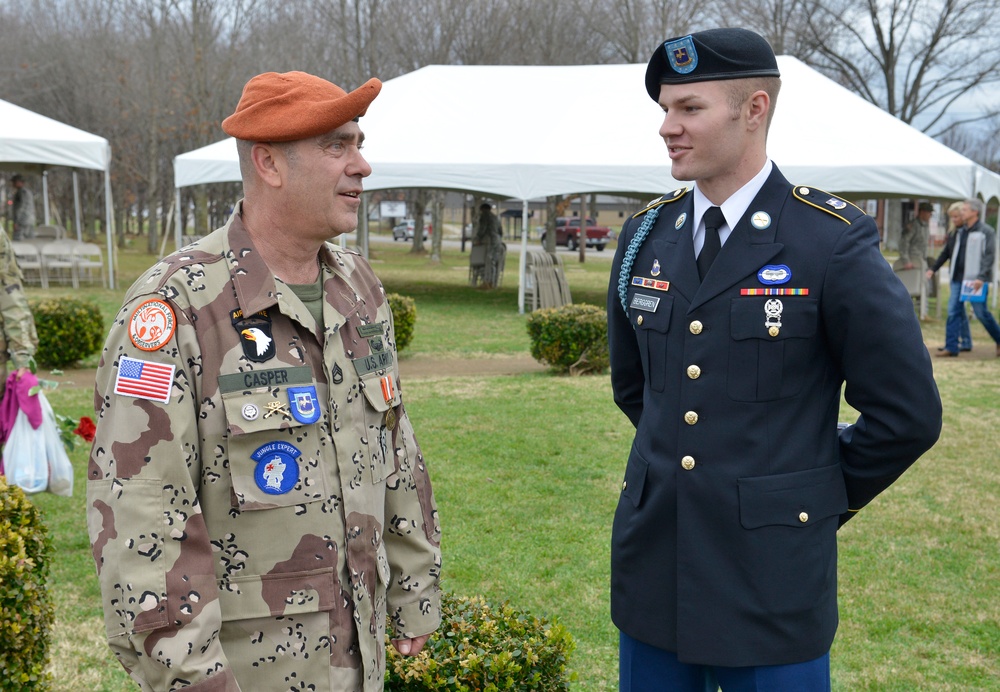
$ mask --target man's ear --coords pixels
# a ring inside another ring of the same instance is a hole
[[[758,90],[751,95],[749,99],[747,108],[748,128],[752,131],[762,128],[766,128],[768,115],[770,108],[770,98],[766,91],[762,90]]]
[[[284,174],[287,169],[287,162],[284,152],[278,147],[269,143],[254,143],[251,149],[251,161],[259,179],[268,186],[277,188],[282,186]]]

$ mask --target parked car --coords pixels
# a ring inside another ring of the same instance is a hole
[[[565,245],[570,251],[579,248],[580,219],[576,217],[557,217],[556,222],[556,245]],[[602,252],[607,244],[615,239],[614,233],[611,229],[601,226],[596,226],[593,219],[587,219],[586,235],[587,241],[587,247],[592,247]],[[541,241],[544,246],[546,233],[542,232]]]
[[[393,227],[392,232],[394,241],[407,240],[413,240],[415,229],[415,219],[404,219],[402,222]],[[431,224],[425,224],[423,232],[423,239],[426,243],[429,239],[431,228]]]

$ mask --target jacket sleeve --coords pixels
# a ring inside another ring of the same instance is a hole
[[[6,350],[14,368],[29,367],[37,348],[37,337],[35,323],[23,287],[23,278],[15,257],[10,239],[4,231],[0,230],[0,314]]]
[[[977,278],[981,280],[985,283],[990,283],[993,278],[993,271],[996,254],[996,235],[994,231],[984,224],[984,243],[980,268],[980,272]]]
[[[929,358],[909,296],[879,251],[877,229],[870,217],[861,217],[839,238],[830,261],[821,307],[825,327],[835,362],[839,365],[845,381],[844,399],[860,413],[856,423],[840,433],[840,461],[848,493],[849,512],[840,518],[844,522],[886,488],[937,441],[941,428],[942,409]]]
[[[436,504],[426,464],[402,399],[402,389],[400,385],[400,402],[396,407],[398,421],[392,432],[392,446],[395,453],[395,469],[386,482],[384,542],[391,575],[387,588],[387,610],[393,629],[392,638],[410,638],[434,632],[441,622],[441,596],[439,583],[441,571],[441,532]]]
[[[957,231],[954,231],[948,235],[945,245],[935,261],[929,268],[931,271],[936,272],[943,266],[945,262],[949,260],[953,251],[955,239],[957,235]]]
[[[630,219],[624,226],[620,235],[610,277],[607,304],[608,336],[612,386],[614,401],[636,428],[642,413],[645,383],[641,360],[634,328],[621,303],[618,291],[619,274],[625,251],[634,232],[634,220]]]
[[[129,336],[129,321],[136,307],[153,296],[146,295],[126,302],[112,324],[97,372],[95,391],[96,433],[88,466],[87,509],[88,530],[98,573],[108,642],[125,670],[147,690],[239,691],[219,641],[221,618],[213,555],[199,499],[201,471],[198,405],[195,378],[201,363],[194,330],[183,311],[172,305],[177,331],[156,351],[138,350]],[[157,387],[152,366],[169,381],[169,400],[165,403],[150,398],[116,393],[116,388]],[[138,384],[127,369],[122,378],[122,357],[143,361],[143,375]]]

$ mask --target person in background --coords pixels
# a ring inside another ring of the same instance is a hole
[[[222,130],[236,139],[245,194],[224,227],[155,264],[131,287],[109,333],[98,369],[95,393],[97,431],[88,468],[88,526],[99,577],[109,644],[124,667],[144,690],[255,690],[382,691],[387,619],[394,647],[403,655],[417,654],[440,623],[440,526],[427,468],[403,402],[392,315],[383,286],[364,257],[328,241],[356,229],[364,179],[372,172],[360,149],[365,138],[358,121],[381,90],[376,78],[349,92],[322,78],[301,72],[268,73],[251,78]]]
[[[906,224],[901,235],[899,246],[899,257],[894,264],[894,270],[922,268],[926,258],[929,233],[929,222],[934,210],[933,205],[928,202],[921,202],[918,207],[918,211],[916,217]]]
[[[20,174],[14,174],[11,179],[11,183],[15,191],[13,198],[13,206],[14,228],[13,239],[18,241],[33,238],[35,233],[36,215],[33,194],[25,184],[24,179]]]
[[[505,248],[503,247],[502,228],[500,221],[492,211],[492,206],[485,202],[480,205],[473,245],[480,245],[485,247],[484,260],[484,266],[480,286],[484,288],[495,288],[499,285],[501,268]]]
[[[778,64],[769,43],[753,32],[736,28],[708,30],[670,39],[657,48],[647,67],[645,89],[665,114],[660,128],[675,179],[696,182],[657,199],[623,225],[607,297],[612,389],[615,401],[635,427],[611,538],[611,612],[620,633],[620,688],[625,691],[830,690],[829,652],[837,627],[837,531],[890,485],[936,441],[941,427],[941,403],[910,297],[880,253],[878,232],[873,220],[847,201],[812,187],[790,185],[766,153],[766,134],[780,86]],[[838,427],[841,393],[859,414],[855,423]]]
[[[15,370],[19,378],[31,369],[38,342],[35,323],[23,286],[23,277],[17,262],[10,239],[4,231],[0,228],[0,328],[0,390],[0,400],[3,396],[7,379],[8,363]]]
[[[926,275],[929,280],[946,262],[950,262],[950,289],[944,346],[939,349],[938,357],[958,357],[960,350],[972,351],[971,333],[961,294],[963,282],[969,282],[973,290],[987,289],[992,280],[996,249],[995,230],[980,220],[982,204],[979,200],[969,199],[957,204],[954,213],[950,207],[949,212],[956,224],[956,232],[950,236],[943,250],[933,264],[927,270]],[[986,300],[971,302],[974,315],[981,323],[995,343],[995,355],[1000,358],[1000,327],[990,311]]]

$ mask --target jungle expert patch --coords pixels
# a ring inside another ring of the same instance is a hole
[[[302,454],[295,446],[283,441],[274,441],[263,445],[252,453],[251,457],[256,463],[254,475],[257,486],[266,493],[275,495],[288,493],[295,486],[299,478],[299,468],[296,459]]]

